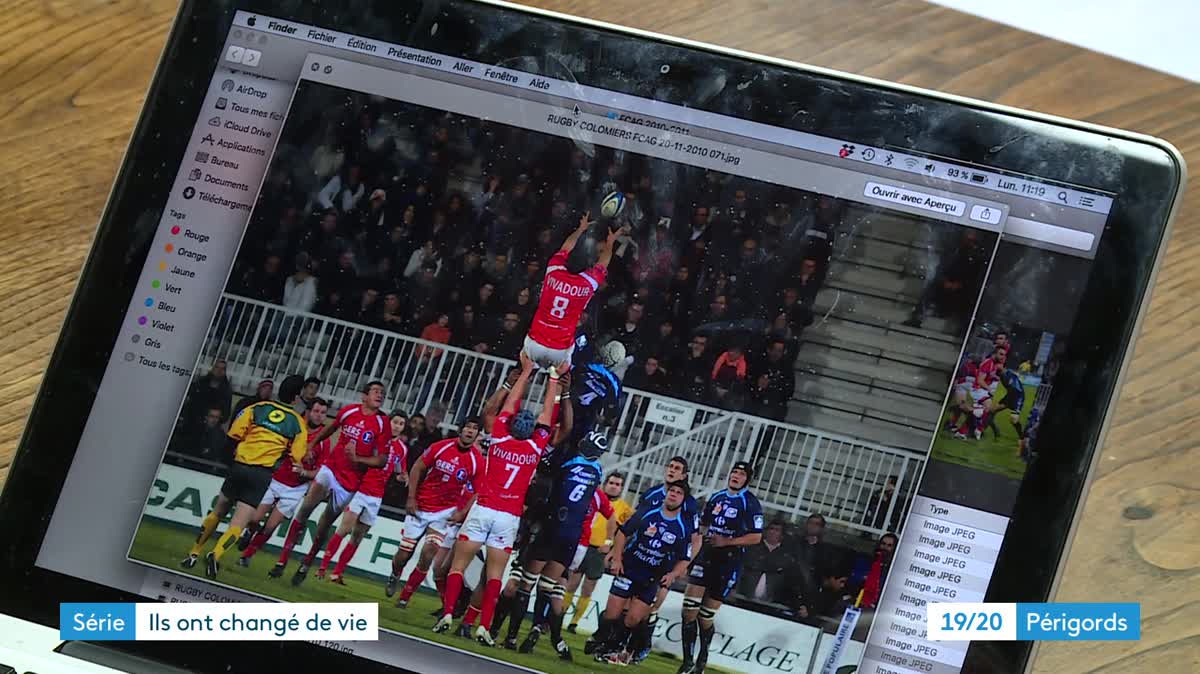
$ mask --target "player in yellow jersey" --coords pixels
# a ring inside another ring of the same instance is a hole
[[[586,613],[591,603],[591,596],[597,582],[605,573],[604,560],[611,547],[612,541],[606,538],[606,519],[598,512],[592,521],[589,548],[579,569],[572,572],[567,585],[568,592],[564,595],[563,606],[570,606],[575,592],[582,582],[582,590],[575,606],[573,615],[567,630],[575,634],[579,622]],[[614,517],[618,525],[624,524],[633,514],[635,510],[632,505],[620,498],[624,490],[625,476],[621,473],[611,473],[601,488],[610,501],[614,511]]]
[[[294,408],[303,387],[303,377],[289,376],[279,387],[279,401],[262,401],[244,408],[232,422],[228,435],[233,449],[234,459],[212,510],[208,512],[195,543],[181,564],[185,568],[194,568],[203,549],[221,521],[236,503],[236,508],[228,527],[213,549],[205,555],[205,576],[215,578],[219,570],[220,559],[226,550],[234,545],[242,531],[251,521],[261,500],[269,488],[273,472],[286,455],[290,455],[294,465],[300,466],[307,450],[307,425]]]

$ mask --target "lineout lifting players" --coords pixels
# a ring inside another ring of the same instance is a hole
[[[540,459],[550,439],[559,381],[555,368],[551,367],[541,414],[535,418],[529,410],[518,410],[533,370],[532,361],[523,350],[520,356],[522,370],[494,425],[483,475],[476,488],[477,498],[461,527],[458,541],[454,546],[450,572],[446,579],[443,614],[434,627],[435,632],[446,632],[452,624],[452,612],[463,586],[463,574],[480,549],[486,545],[485,568],[486,581],[478,629],[474,635],[480,643],[490,646],[495,645],[490,630],[496,604],[500,594],[503,575],[515,540],[524,506],[524,498]]]

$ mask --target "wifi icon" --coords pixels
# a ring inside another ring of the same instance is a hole
[[[914,169],[919,162],[916,158],[909,157],[904,159],[904,163],[907,169]]]

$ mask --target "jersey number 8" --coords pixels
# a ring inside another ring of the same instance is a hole
[[[552,299],[552,306],[549,313],[554,317],[560,319],[565,318],[567,309],[569,305],[569,298],[562,296],[557,296]]]

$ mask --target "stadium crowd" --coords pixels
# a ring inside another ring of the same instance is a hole
[[[621,190],[627,202],[617,224],[624,225],[606,283],[590,306],[582,328],[597,340],[617,339],[627,347],[629,386],[782,420],[795,388],[793,366],[801,332],[813,321],[813,305],[824,276],[846,203],[838,200],[686,166],[391,101],[373,102],[352,94],[342,102],[309,95],[296,126],[326,132],[285,135],[254,212],[228,288],[234,294],[480,352],[515,359],[537,304],[546,262],[585,212],[595,213],[602,196]],[[317,146],[288,146],[288,138],[321,138]],[[326,366],[348,355],[330,353]]]

